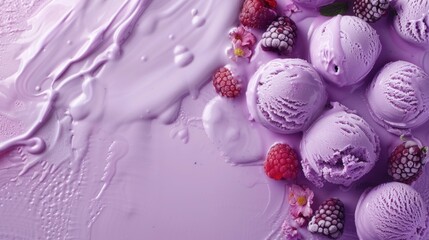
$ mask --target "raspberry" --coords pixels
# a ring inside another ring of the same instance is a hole
[[[262,36],[261,44],[263,49],[267,51],[275,51],[281,53],[286,54],[291,52],[293,47],[296,40],[297,34],[296,32],[297,28],[295,23],[288,17],[280,17],[275,21],[273,21],[266,31]]]
[[[344,228],[345,215],[344,212],[344,205],[341,200],[334,198],[330,198],[321,204],[319,208],[315,213],[308,225],[308,230],[312,233],[318,233],[334,239],[340,237],[343,232]]]
[[[389,6],[389,4],[388,0],[355,0],[353,4],[353,11],[356,16],[362,19],[367,22],[371,23],[376,21],[386,14]]]
[[[264,29],[276,18],[277,14],[274,9],[277,5],[276,0],[245,0],[239,17],[241,24],[247,27],[255,28],[260,29]]]
[[[422,173],[423,166],[426,162],[427,147],[423,147],[419,146],[416,142],[410,140],[406,141],[404,139],[404,142],[396,147],[389,158],[388,163],[388,174],[396,181],[404,183],[409,184],[416,180]]]
[[[241,87],[238,80],[233,76],[231,71],[227,68],[226,67],[222,67],[217,70],[213,76],[213,87],[214,85],[216,91],[220,96],[230,98],[234,98],[238,96],[240,92],[241,88]]]
[[[271,178],[278,180],[282,179],[292,180],[296,178],[298,171],[299,164],[297,154],[289,145],[285,144],[278,143],[271,147],[267,155],[266,159],[264,163],[264,169],[267,175]]]

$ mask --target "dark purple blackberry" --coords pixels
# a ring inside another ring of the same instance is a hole
[[[297,35],[296,32],[297,28],[295,23],[288,17],[279,17],[277,20],[273,21],[265,32],[262,36],[261,44],[262,48],[266,51],[273,51],[278,52],[282,54],[287,54],[291,52],[296,40]]]
[[[428,147],[422,147],[416,142],[409,140],[404,140],[404,142],[396,147],[390,156],[388,162],[388,174],[396,181],[402,182],[408,184],[409,184],[416,180],[422,173],[423,167],[426,162],[426,158]]]
[[[386,14],[389,6],[389,4],[388,0],[355,0],[353,4],[353,11],[356,16],[362,19],[367,22],[371,23],[376,21]]]
[[[315,233],[322,234],[328,237],[335,239],[341,236],[343,232],[344,228],[345,215],[344,212],[344,204],[338,199],[334,198],[330,198],[321,204],[319,208],[315,213],[308,225],[308,229],[311,233]]]

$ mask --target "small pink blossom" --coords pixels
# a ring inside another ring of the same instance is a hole
[[[304,217],[296,217],[295,219],[295,216],[293,220],[300,226],[303,226],[305,224],[306,220]]]
[[[284,10],[284,15],[288,17],[289,17],[294,13],[299,11],[299,9],[295,4],[293,1],[291,1],[285,5]]]
[[[251,32],[247,31],[245,27],[241,26],[234,28],[229,32],[229,36],[231,40],[233,48],[228,51],[228,55],[232,60],[237,62],[242,60],[240,59],[249,59],[252,55],[252,50],[256,42],[256,38]]]
[[[237,41],[234,45],[233,43],[234,54],[238,57],[249,58],[252,54],[252,53],[251,49],[244,45],[243,45],[241,41]]]
[[[311,206],[313,202],[314,193],[308,188],[304,188],[298,185],[293,184],[289,188],[289,201],[290,208],[289,208],[291,215],[295,218],[298,223],[303,223],[299,225],[305,224],[304,223],[306,218],[310,217],[313,213]]]
[[[298,227],[297,223],[288,217],[287,217],[283,223],[282,226],[282,232],[285,238],[283,239],[288,240],[301,240],[302,238],[301,234],[298,231],[299,225]]]
[[[239,59],[248,59],[250,58],[252,54],[252,50],[248,47],[247,46],[243,46],[241,41],[236,41],[231,49],[229,49],[227,53],[230,58],[234,61],[237,62],[241,60]]]
[[[229,32],[229,36],[233,44],[234,44],[239,41],[241,42],[241,46],[244,46],[249,48],[249,49],[253,48],[254,44],[256,43],[256,39],[254,35],[250,32],[246,30],[243,26],[239,26],[239,27],[234,28]]]

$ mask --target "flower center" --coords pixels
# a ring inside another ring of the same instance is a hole
[[[300,196],[296,198],[298,205],[302,206],[306,205],[307,201],[307,198],[304,196]]]
[[[234,53],[235,55],[240,57],[244,56],[244,52],[243,49],[239,48],[235,48],[237,49],[234,49]]]

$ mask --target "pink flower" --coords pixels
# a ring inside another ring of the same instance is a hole
[[[244,45],[243,45],[241,41],[237,41],[234,45],[233,43],[234,55],[236,55],[238,57],[249,58],[252,54],[252,52],[250,48]]]
[[[246,30],[243,26],[239,26],[239,27],[234,28],[229,32],[229,36],[233,44],[236,44],[237,41],[241,42],[241,46],[244,46],[249,48],[249,49],[253,48],[254,44],[256,43],[256,39],[254,35],[250,32]]]
[[[284,15],[288,17],[289,17],[294,13],[299,11],[299,9],[295,4],[293,1],[290,1],[285,5],[284,10]]]
[[[229,50],[228,55],[232,60],[237,62],[241,60],[242,59],[249,59],[252,55],[252,50],[256,42],[256,37],[250,32],[246,30],[247,29],[242,26],[241,26],[234,28],[229,32],[229,36],[232,42],[233,48]]]
[[[246,59],[250,58],[252,54],[252,50],[247,46],[243,46],[241,41],[237,41],[233,44],[233,48],[228,50],[228,55],[232,60],[237,62],[238,61],[241,59]]]
[[[289,202],[290,208],[289,210],[291,214],[301,226],[301,223],[304,224],[306,218],[310,217],[313,213],[311,206],[313,202],[314,193],[308,188],[304,188],[298,185],[293,184],[289,188]]]
[[[288,240],[301,240],[302,238],[301,234],[298,231],[299,226],[298,226],[296,222],[292,220],[288,217],[289,218],[286,218],[282,225],[282,232],[285,238],[283,239]]]
[[[299,226],[303,226],[305,224],[306,220],[304,217],[298,217],[293,219]]]

